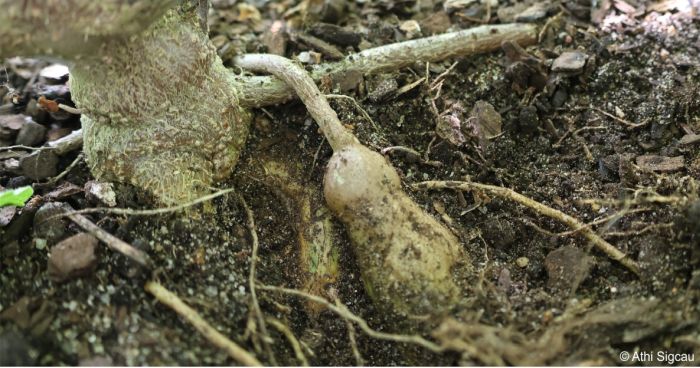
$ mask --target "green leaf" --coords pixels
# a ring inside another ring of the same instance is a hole
[[[25,202],[33,195],[33,188],[30,186],[22,187],[10,190],[0,191],[0,207],[7,206],[11,205],[20,207],[24,206]]]

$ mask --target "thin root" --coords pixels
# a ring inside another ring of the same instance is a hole
[[[304,298],[320,304],[324,306],[329,310],[335,313],[345,320],[356,323],[364,333],[373,338],[386,341],[415,344],[435,353],[440,353],[445,350],[438,345],[418,335],[404,335],[388,333],[377,331],[371,328],[365,320],[349,311],[344,305],[340,304],[336,306],[324,298],[298,290],[266,285],[262,284],[258,284],[259,289],[292,295]]]
[[[214,345],[227,352],[229,356],[244,366],[262,366],[261,362],[257,360],[254,356],[237,344],[229,339],[214,328],[193,309],[186,304],[175,294],[171,292],[157,282],[150,281],[145,284],[145,290],[152,294],[157,300],[170,308],[186,320],[210,342]]]
[[[251,262],[249,276],[249,285],[251,297],[251,310],[255,316],[260,330],[262,343],[271,361],[272,365],[277,365],[276,361],[269,342],[271,340],[267,331],[265,320],[258,302],[255,286],[256,275],[256,266],[258,255],[259,243],[253,214],[243,197],[239,195],[239,199],[244,208],[247,218],[247,225],[249,229],[252,240],[252,247]],[[248,327],[253,326],[250,322],[250,315],[249,320]],[[247,327],[246,334],[250,331]]]
[[[559,221],[565,224],[571,228],[579,232],[586,238],[597,248],[606,254],[612,259],[617,261],[634,273],[639,276],[640,272],[639,265],[625,254],[606,241],[584,224],[578,220],[560,211],[533,200],[508,188],[470,182],[456,181],[427,181],[412,185],[417,189],[453,189],[466,191],[481,190],[491,193],[500,197],[514,201],[532,209],[541,214]]]

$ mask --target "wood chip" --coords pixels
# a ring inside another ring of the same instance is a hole
[[[636,158],[636,164],[643,169],[658,172],[670,172],[677,171],[685,167],[684,160],[683,156],[669,157],[654,155],[643,155]]]

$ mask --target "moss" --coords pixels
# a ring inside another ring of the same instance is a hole
[[[88,163],[94,175],[100,179],[129,183],[150,191],[164,204],[172,204],[192,199],[205,193],[216,180],[227,177],[235,165],[248,133],[249,113],[241,108],[233,76],[226,70],[206,35],[201,32],[194,16],[172,10],[142,34],[104,44],[100,60],[77,62],[72,69],[71,86],[74,99],[83,110],[84,146]]]

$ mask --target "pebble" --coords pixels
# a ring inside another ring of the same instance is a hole
[[[48,260],[48,272],[52,281],[57,282],[62,282],[67,281],[73,278],[85,275],[91,272],[95,267],[97,263],[97,259],[95,255],[95,250],[99,241],[93,235],[86,233],[80,233],[63,240],[51,249]]]
[[[91,201],[96,202],[109,207],[113,207],[116,206],[116,195],[113,188],[113,184],[108,182],[88,181],[84,187],[86,198]]]
[[[421,30],[420,26],[418,22],[414,20],[408,20],[403,22],[402,22],[399,27],[400,30],[404,32],[407,38],[410,39],[415,38],[421,35]]]
[[[534,4],[526,9],[515,16],[515,21],[520,22],[533,22],[542,19],[546,16],[548,11],[548,7],[547,3],[543,2]]]
[[[8,206],[0,208],[0,227],[4,227],[8,225],[14,217],[14,216],[16,212],[16,207],[12,206]]]
[[[50,150],[41,150],[24,157],[20,161],[20,166],[24,175],[34,180],[43,180],[55,176],[57,173],[57,166],[59,159],[57,155]]]
[[[528,266],[529,264],[529,259],[526,257],[519,257],[516,261],[516,265],[521,268],[524,268]]]
[[[578,248],[571,246],[564,246],[552,251],[546,256],[544,264],[548,275],[548,286],[565,292],[574,292],[580,284],[589,274],[592,264],[591,258],[583,251]]]
[[[35,122],[31,120],[27,120],[23,125],[19,131],[15,142],[17,145],[34,146],[38,145],[44,142],[47,129],[42,125]]]
[[[301,63],[306,64],[314,65],[319,64],[321,63],[322,55],[319,53],[311,51],[305,51],[300,53],[297,57],[297,58]]]
[[[568,98],[568,93],[564,90],[560,88],[555,91],[555,92],[552,98],[552,106],[556,108],[559,108],[563,106]]]
[[[55,84],[64,82],[68,78],[69,70],[67,66],[62,64],[53,64],[44,68],[40,71],[39,75],[45,82]]]
[[[387,77],[389,78],[383,78],[373,85],[373,87],[369,93],[368,96],[371,101],[376,103],[382,100],[390,95],[398,89],[398,83],[395,78]]]
[[[0,140],[9,141],[13,142],[18,132],[22,127],[28,118],[23,115],[0,115]]]
[[[41,206],[34,216],[34,237],[39,238],[46,239],[48,243],[53,244],[62,238],[65,234],[68,221],[66,217],[53,217],[64,212],[62,203],[56,202],[48,202]]]
[[[552,65],[552,71],[556,72],[577,73],[582,71],[588,57],[587,55],[581,52],[577,51],[570,51],[562,53],[559,57],[557,57],[554,61]]]
[[[480,138],[491,139],[501,134],[502,130],[502,117],[491,104],[483,100],[479,100],[475,104],[470,113],[470,117],[474,119],[475,124],[479,126],[479,131],[480,135],[484,135]]]

